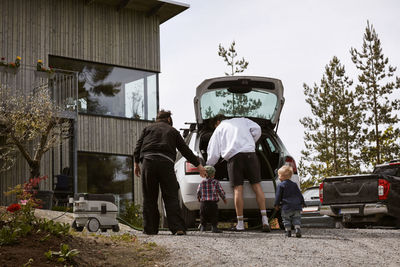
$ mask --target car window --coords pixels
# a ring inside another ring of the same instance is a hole
[[[303,194],[304,200],[307,201],[317,200],[318,199],[319,201],[319,189],[317,188],[313,189],[306,190]]]
[[[372,172],[375,174],[381,174],[393,176],[399,176],[400,178],[400,165],[389,165],[387,166],[383,166],[375,168],[376,169]]]
[[[266,141],[270,148],[270,150],[272,153],[276,152],[276,148],[272,141],[268,136],[266,139]]]
[[[276,95],[269,92],[253,88],[252,91],[245,93],[230,93],[227,88],[222,88],[205,93],[201,98],[201,115],[203,119],[209,119],[219,114],[223,114],[228,117],[233,117],[238,116],[258,118],[272,120],[276,115],[279,103]]]

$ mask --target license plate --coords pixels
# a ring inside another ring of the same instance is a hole
[[[359,214],[359,208],[344,208],[340,209],[339,213],[342,214]]]
[[[318,207],[304,207],[303,210],[303,212],[313,212],[318,211]]]

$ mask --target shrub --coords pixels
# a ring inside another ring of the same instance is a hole
[[[126,221],[130,224],[136,227],[142,227],[143,223],[142,213],[140,205],[136,204],[133,202],[126,200],[123,202],[125,208],[121,213],[121,218]]]

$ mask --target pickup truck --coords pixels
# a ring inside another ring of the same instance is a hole
[[[370,225],[387,225],[400,227],[400,160],[395,160],[385,164],[377,165],[372,174],[344,176],[338,176],[325,178],[319,186],[319,193],[321,205],[320,208],[320,214],[324,215],[328,215],[336,219],[336,227],[350,227]]]

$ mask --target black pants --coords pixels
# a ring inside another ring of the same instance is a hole
[[[200,223],[205,226],[207,223],[211,223],[213,226],[217,226],[218,222],[218,206],[216,201],[202,201],[200,204]]]
[[[171,162],[166,160],[144,159],[142,166],[142,179],[143,201],[143,220],[144,232],[147,234],[157,234],[158,232],[160,216],[158,208],[158,204],[159,186],[160,186],[166,211],[168,226],[170,230],[173,234],[180,230],[186,231],[185,224],[181,213],[181,209],[179,205],[178,192],[179,187],[174,170],[174,164]]]

